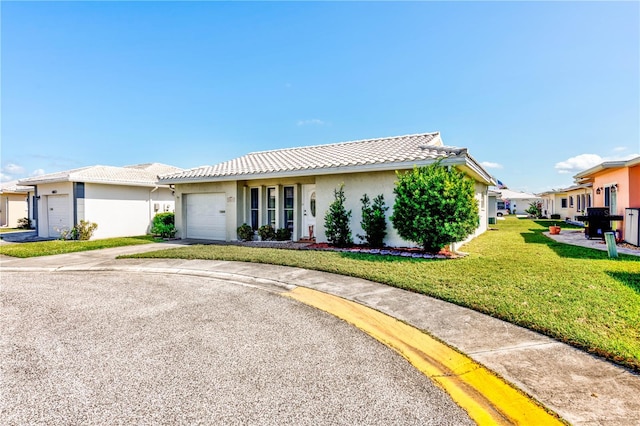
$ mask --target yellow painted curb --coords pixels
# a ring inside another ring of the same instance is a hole
[[[394,318],[362,305],[331,295],[302,287],[298,287],[283,295],[332,314],[354,325],[399,353],[418,369],[445,390],[458,405],[465,409],[471,418],[480,425],[560,425],[564,423],[525,395],[470,358],[456,351],[421,331]]]

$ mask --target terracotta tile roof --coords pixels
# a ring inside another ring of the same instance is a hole
[[[466,155],[466,149],[443,146],[439,132],[354,141],[323,145],[282,149],[251,153],[238,158],[211,166],[204,166],[160,177],[162,183],[171,183],[177,181],[199,180],[208,178],[237,177],[286,173],[322,171],[339,168],[365,168],[380,165],[410,163],[414,164],[428,162],[440,158],[446,158]]]
[[[29,178],[23,179],[18,182],[22,185],[31,185],[58,182],[82,182],[144,186],[152,186],[156,185],[159,175],[178,172],[183,169],[167,165],[156,163],[151,163],[121,167],[96,165]]]

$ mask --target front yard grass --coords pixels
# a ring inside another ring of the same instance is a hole
[[[462,248],[470,255],[456,260],[431,260],[349,253],[240,247],[236,246],[200,245],[150,252],[127,257],[154,258],[212,259],[275,264],[313,269],[362,278],[428,295],[479,311],[545,334],[640,372],[640,257],[622,255],[616,260],[609,260],[606,252],[558,243],[542,235],[547,223],[509,217]]]
[[[52,255],[116,247],[133,245],[148,244],[157,240],[152,236],[139,236],[137,237],[128,237],[101,239],[85,241],[68,241],[60,240],[6,244],[0,245],[0,254],[16,257],[23,258]]]
[[[28,229],[10,228],[0,228],[0,233],[6,233],[24,231],[31,231]]]

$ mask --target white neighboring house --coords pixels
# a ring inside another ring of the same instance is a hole
[[[35,226],[33,219],[33,187],[18,185],[18,181],[12,181],[8,182],[3,182],[0,189],[0,227],[16,228],[18,225],[18,220],[26,217],[32,220],[32,226]]]
[[[499,189],[500,196],[498,202],[502,201],[505,203],[505,207],[512,213],[520,215],[527,215],[526,211],[533,202],[538,202],[542,201],[542,198],[530,193],[514,191],[509,189]]]
[[[397,180],[396,171],[406,171],[441,160],[443,166],[457,167],[475,182],[475,196],[479,206],[480,220],[474,236],[484,232],[488,226],[487,187],[495,183],[490,175],[462,148],[444,146],[438,132],[276,150],[252,153],[217,165],[202,167],[160,177],[160,183],[175,185],[177,237],[230,241],[237,239],[237,228],[245,222],[255,230],[268,223],[275,228],[290,228],[293,240],[307,240],[315,238],[319,242],[326,242],[323,217],[334,199],[334,190],[343,184],[346,198],[345,208],[352,211],[350,226],[354,237],[364,233],[361,227],[361,197],[366,193],[371,199],[382,193],[391,214],[395,198],[393,191]],[[404,241],[387,220],[388,225],[385,243],[390,246],[407,246],[412,244]]]
[[[94,239],[116,237],[144,235],[148,233],[152,220],[156,213],[174,211],[175,205],[172,189],[167,185],[158,185],[158,175],[179,172],[180,168],[157,163],[152,163],[121,167],[96,165],[19,180],[20,185],[33,187],[37,206],[36,211],[38,237],[47,238],[58,238],[62,230],[68,230],[83,220],[99,224],[93,236]]]

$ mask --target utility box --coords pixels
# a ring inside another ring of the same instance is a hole
[[[636,246],[640,246],[640,208],[625,208],[625,228],[624,233],[625,241],[628,243]]]

